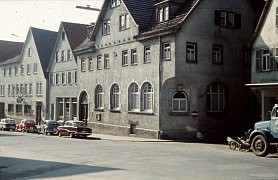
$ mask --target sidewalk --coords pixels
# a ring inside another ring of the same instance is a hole
[[[133,136],[119,136],[104,134],[93,133],[92,135],[88,136],[88,138],[93,138],[97,140],[105,140],[122,141],[130,141],[147,142],[159,142],[162,141],[160,142],[170,141],[168,140],[164,140],[154,139],[144,138]]]

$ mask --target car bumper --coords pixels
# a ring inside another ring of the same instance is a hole
[[[88,132],[74,132],[75,135],[92,135],[92,133]]]

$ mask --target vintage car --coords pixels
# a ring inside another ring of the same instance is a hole
[[[87,136],[92,134],[92,129],[85,126],[87,125],[82,121],[66,121],[63,126],[58,126],[58,133],[59,137],[66,136],[70,136],[71,138],[76,137],[80,137],[87,138]]]
[[[53,120],[44,120],[41,125],[40,128],[40,132],[45,134],[45,135],[49,134],[54,135],[52,134],[57,134],[57,128],[59,125],[57,121]]]
[[[15,131],[28,132],[38,132],[37,127],[34,120],[32,120],[22,119],[20,123],[16,125],[16,127]]]
[[[7,118],[3,118],[5,119],[1,119],[0,124],[0,130],[11,130],[15,131],[16,123],[15,119]]]

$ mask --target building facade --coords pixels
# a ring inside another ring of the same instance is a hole
[[[72,51],[74,49],[81,44],[83,40],[87,37],[87,25],[65,22],[61,22],[56,41],[52,54],[49,65],[47,70],[49,74],[49,100],[48,104],[49,110],[49,119],[61,120],[63,121],[77,119],[78,116],[77,111],[77,67],[76,58]]]
[[[1,83],[4,90],[1,95],[0,102],[5,103],[5,117],[10,117],[18,119],[30,118],[35,119],[37,124],[47,117],[47,107],[46,103],[48,96],[47,86],[48,87],[46,68],[48,64],[53,48],[56,37],[56,32],[30,27],[23,47],[21,53],[17,56],[7,60],[1,63]]]
[[[258,112],[259,116],[257,121],[262,120],[270,120],[269,112],[272,108],[275,103],[278,104],[278,1],[274,0],[268,0],[265,5],[264,9],[257,27],[253,37],[252,38],[250,43],[252,55],[251,82],[247,86],[251,87],[252,91],[254,95],[254,104],[257,104]]]
[[[243,85],[249,81],[250,71],[248,58],[244,58],[246,45],[253,31],[253,25],[256,21],[256,17],[250,1],[242,0],[227,2],[204,0],[141,1],[139,4],[133,1],[105,0],[90,39],[82,43],[75,51],[78,57],[78,99],[79,119],[84,120],[97,132],[121,135],[135,135],[143,137],[170,139],[192,139],[196,137],[196,132],[200,131],[208,138],[213,135],[218,136],[233,130],[233,125],[244,121],[247,115],[245,110],[249,102],[249,92]],[[241,101],[237,102],[240,95]]]

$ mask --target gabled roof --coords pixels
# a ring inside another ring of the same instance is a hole
[[[171,32],[179,29],[180,25],[182,25],[186,19],[196,6],[200,1],[201,0],[186,0],[181,6],[174,16],[175,17],[171,17],[170,20],[164,22],[158,23],[153,26],[151,26],[139,35],[140,36],[146,36],[156,34],[158,34],[162,32],[168,31],[170,30]],[[155,18],[154,16],[153,18]]]
[[[272,5],[273,0],[267,0],[264,7],[261,15],[256,27],[255,31],[248,44],[248,45],[250,48],[254,45],[253,44],[257,37],[261,32],[263,26],[266,20],[268,14],[271,8],[271,3]]]
[[[89,25],[75,23],[65,22],[61,22],[61,23],[63,26],[69,42],[72,50],[78,47],[83,41],[87,36],[87,28]]]
[[[24,44],[23,42],[16,42],[0,40],[0,63],[4,61],[15,57],[21,54],[22,49]]]
[[[37,50],[42,68],[45,76],[46,78],[46,69],[50,60],[50,59],[54,46],[57,35],[57,32],[55,32],[47,30],[30,27],[30,30],[33,36]],[[29,33],[28,34],[29,36]]]

